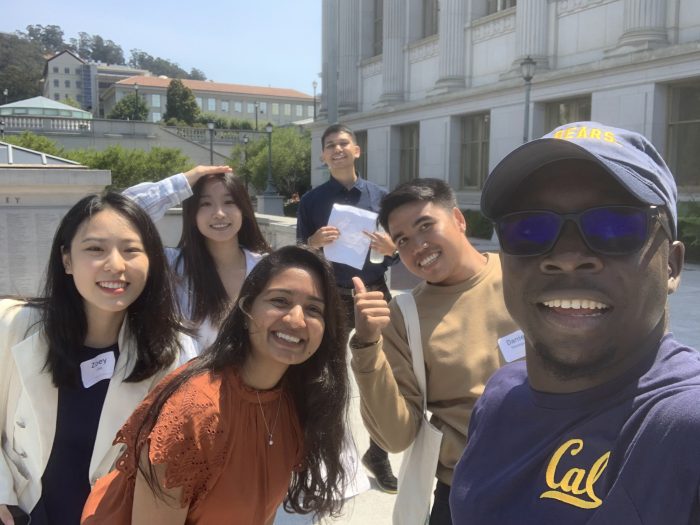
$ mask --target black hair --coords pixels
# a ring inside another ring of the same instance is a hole
[[[450,210],[457,206],[457,200],[454,192],[450,186],[443,180],[432,178],[417,178],[399,185],[395,189],[384,196],[381,202],[380,209],[378,216],[378,223],[388,232],[388,220],[390,215],[394,210],[403,205],[415,202],[431,202]]]
[[[321,137],[322,149],[325,148],[325,140],[329,135],[337,133],[344,133],[349,134],[351,138],[353,143],[357,145],[357,140],[355,134],[350,128],[343,124],[333,124],[325,129]]]
[[[192,189],[194,195],[183,202],[182,231],[178,246],[180,253],[174,266],[177,268],[182,263],[184,270],[184,279],[188,281],[192,296],[190,300],[192,320],[198,323],[209,317],[217,325],[228,312],[230,301],[210,253],[207,248],[204,236],[198,229],[196,217],[202,192],[207,183],[219,180],[224,184],[242,214],[242,224],[237,236],[239,245],[253,252],[262,253],[270,252],[270,248],[258,225],[250,199],[243,183],[231,173],[221,173],[200,178]]]
[[[306,362],[288,367],[281,383],[293,399],[303,434],[303,457],[300,467],[293,473],[285,501],[285,509],[304,514],[313,512],[316,516],[337,515],[342,505],[345,472],[340,459],[346,427],[349,392],[346,358],[347,333],[332,267],[312,248],[289,245],[274,251],[259,262],[243,283],[238,301],[224,321],[212,346],[172,379],[155,397],[138,428],[135,441],[143,446],[148,442],[146,438],[153,428],[164,405],[175,392],[191,378],[204,373],[219,373],[230,367],[240,371],[251,353],[248,326],[249,312],[254,301],[264,290],[271,278],[288,268],[304,268],[320,281],[324,302],[324,333],[318,349]],[[164,495],[152,467],[147,471],[140,465],[138,466],[155,495]],[[140,448],[134,452],[137,459],[141,454]]]
[[[41,310],[40,323],[48,344],[48,352],[46,366],[56,387],[79,384],[79,366],[88,328],[83,299],[75,285],[72,275],[66,274],[63,259],[64,253],[69,253],[72,241],[81,226],[99,212],[111,209],[126,219],[140,235],[149,264],[148,276],[143,290],[137,299],[127,307],[128,335],[135,340],[136,360],[132,371],[125,382],[138,382],[150,377],[170,365],[178,356],[180,349],[178,332],[182,331],[171,285],[170,273],[159,234],[150,217],[130,199],[115,192],[107,192],[101,195],[95,194],[84,197],[69,210],[60,223],[54,237],[49,256],[42,296],[28,300],[28,304]]]

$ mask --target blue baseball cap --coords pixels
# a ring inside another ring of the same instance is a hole
[[[522,145],[506,156],[494,169],[485,182],[481,197],[481,212],[492,220],[508,212],[510,198],[521,183],[531,174],[542,166],[559,160],[578,159],[596,162],[631,194],[642,202],[652,205],[663,206],[671,217],[673,236],[677,236],[677,188],[674,178],[663,159],[650,142],[642,134],[594,122],[587,121],[567,124],[559,127],[540,138]]]

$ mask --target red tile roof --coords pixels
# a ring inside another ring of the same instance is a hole
[[[253,86],[186,79],[181,79],[184,85],[194,91],[207,91],[249,95],[265,97],[307,99],[311,101],[314,97],[292,89]],[[115,84],[132,86],[135,82],[141,87],[157,87],[167,89],[172,79],[152,76],[134,76],[119,81]]]

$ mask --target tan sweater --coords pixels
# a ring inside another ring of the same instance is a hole
[[[487,254],[487,264],[478,274],[459,284],[450,286],[436,286],[423,282],[413,289],[419,315],[426,371],[428,411],[432,413],[431,422],[444,432],[437,471],[437,479],[451,486],[454,468],[465,447],[468,423],[475,402],[482,393],[487,380],[504,362],[497,343],[497,339],[518,330],[505,308],[502,290],[502,275],[498,254]],[[371,436],[379,445],[391,452],[402,452],[413,442],[421,419],[421,396],[413,370],[403,317],[396,303],[391,301],[391,320],[377,345],[353,350],[352,367],[360,392],[362,417]]]

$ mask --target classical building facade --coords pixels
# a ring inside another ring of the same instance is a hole
[[[183,84],[192,90],[200,110],[204,113],[230,118],[243,119],[253,122],[257,120],[261,130],[269,121],[275,126],[306,120],[314,116],[314,101],[313,97],[292,89],[253,86],[184,79]],[[126,95],[136,93],[142,97],[149,109],[148,121],[157,122],[164,117],[166,110],[166,96],[168,87],[172,79],[165,77],[142,76],[123,79],[111,86],[104,94],[105,115]]]
[[[461,206],[477,208],[482,184],[490,169],[526,138],[537,138],[563,122],[589,119],[638,131],[649,137],[671,165],[684,198],[690,198],[700,187],[700,1],[688,0],[325,0],[323,20],[323,87],[320,118],[313,129],[312,159],[320,158],[320,136],[325,126],[329,99],[325,91],[333,68],[337,73],[337,109],[340,121],[355,129],[364,152],[360,169],[369,179],[388,187],[415,177],[436,177],[447,181],[457,190]],[[530,84],[530,102],[525,109],[526,85],[520,65],[528,58],[536,63]],[[312,183],[319,184],[327,176],[316,160]]]

